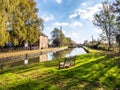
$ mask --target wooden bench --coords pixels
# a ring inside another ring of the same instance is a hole
[[[72,56],[74,57],[70,57],[66,58],[62,61],[59,60],[59,64],[58,67],[59,69],[64,68],[68,68],[75,65],[76,56]]]

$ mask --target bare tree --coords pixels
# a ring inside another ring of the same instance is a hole
[[[102,7],[100,11],[96,14],[94,16],[93,24],[101,29],[102,29],[102,34],[107,41],[108,43],[108,49],[109,51],[112,45],[111,44],[113,38],[114,24],[114,19],[115,17],[110,6],[110,3],[106,1],[104,2],[102,2]]]

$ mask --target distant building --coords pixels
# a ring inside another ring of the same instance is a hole
[[[42,33],[39,38],[39,49],[44,49],[48,48],[48,44],[49,40],[48,41],[48,36],[46,36],[46,35]]]

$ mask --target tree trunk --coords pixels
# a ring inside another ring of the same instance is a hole
[[[108,42],[108,51],[110,51],[111,45],[110,39]]]
[[[120,53],[120,47],[119,45],[119,49],[118,53]]]

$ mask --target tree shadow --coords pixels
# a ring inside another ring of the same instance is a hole
[[[114,76],[114,77],[110,75],[106,76],[106,72],[107,74],[110,70],[118,65],[119,66],[118,62],[120,59],[120,58],[116,58],[112,57],[105,55],[107,56],[100,56],[96,54],[92,55],[87,55],[77,56],[76,65],[77,63],[77,65],[71,68],[59,70],[57,70],[57,60],[55,60],[51,62],[45,62],[38,64],[36,64],[24,67],[24,68],[22,67],[5,72],[4,73],[10,72],[19,73],[27,72],[32,70],[36,70],[42,68],[48,68],[53,67],[56,69],[52,71],[48,71],[51,73],[46,73],[46,75],[45,76],[45,72],[37,76],[27,80],[27,81],[21,83],[11,87],[8,87],[9,90],[82,90],[80,89],[88,90],[92,90],[97,88],[101,88],[102,87],[106,89],[106,88],[111,89],[116,89],[116,88],[120,89],[120,78],[118,78],[120,70],[118,70],[117,76]],[[85,59],[84,63],[82,63],[85,57],[86,60]],[[101,80],[101,78],[104,78],[104,80]],[[85,61],[87,60],[89,60],[89,61]],[[21,71],[18,71],[19,70]]]
[[[100,88],[102,84],[104,84],[108,86],[109,87],[113,88],[117,87],[116,86],[114,86],[119,84],[120,86],[119,82],[116,82],[120,80],[118,80],[115,82],[116,79],[115,78],[117,78],[118,77],[105,77],[109,80],[105,81],[102,81],[101,83],[100,79],[102,76],[103,78],[106,73],[107,72],[111,69],[115,67],[116,67],[115,60],[116,62],[116,59],[112,59],[112,60],[108,57],[110,56],[105,56],[104,58],[98,59],[94,61],[84,64],[80,66],[78,66],[69,70],[62,71],[60,72],[62,76],[63,74],[64,76],[64,78],[65,80],[69,78],[75,79],[80,81],[81,82],[87,82],[88,84],[83,87],[86,90],[90,90],[91,87],[91,89],[95,87],[96,87]],[[69,84],[65,87],[68,87],[67,90],[70,90],[70,88],[74,87],[75,81],[74,84],[69,86]],[[76,87],[78,84],[80,83],[76,83]],[[108,83],[111,81],[111,84]],[[119,75],[119,73],[116,74]],[[112,78],[114,79],[110,79]],[[70,81],[69,83],[71,83]]]

